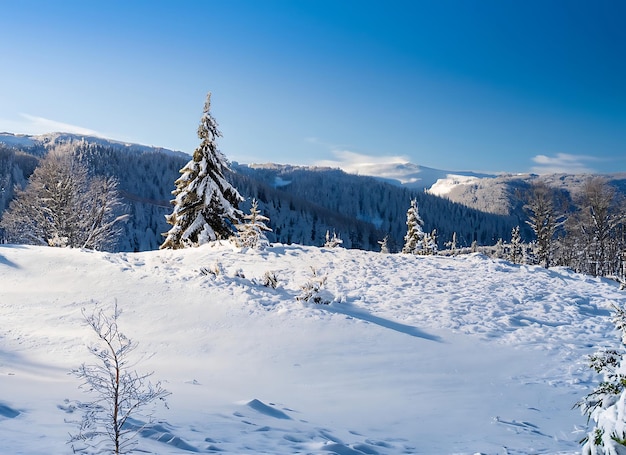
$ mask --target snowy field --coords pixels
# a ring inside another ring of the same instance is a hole
[[[586,367],[586,356],[602,346],[618,346],[618,336],[610,320],[611,304],[626,305],[626,296],[612,281],[575,274],[565,269],[548,270],[471,255],[453,258],[389,255],[353,250],[278,245],[263,251],[240,251],[225,243],[188,250],[114,254],[78,250],[0,245],[0,452],[4,454],[69,454],[68,433],[77,432],[71,404],[90,397],[78,389],[79,380],[67,372],[92,359],[86,348],[96,337],[84,323],[80,309],[93,310],[95,301],[110,309],[116,300],[123,313],[120,318],[121,331],[139,343],[138,353],[146,353],[136,369],[154,374],[170,392],[169,409],[156,408],[158,424],[143,432],[136,453],[176,454],[195,453],[254,454],[567,454],[580,452],[578,441],[585,435],[586,419],[573,406],[599,379]],[[330,306],[297,301],[301,286],[312,278],[311,266],[327,278],[324,294]],[[266,271],[274,271],[280,283],[276,290],[259,284]],[[217,265],[222,271],[217,277],[201,272]]]

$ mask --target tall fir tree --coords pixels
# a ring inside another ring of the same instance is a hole
[[[243,200],[239,193],[224,177],[224,171],[228,170],[228,163],[225,157],[217,148],[216,139],[221,136],[216,121],[210,113],[210,104],[211,92],[207,96],[203,114],[198,129],[198,136],[201,141],[192,158],[180,171],[182,175],[175,182],[176,188],[172,193],[176,198],[171,202],[174,206],[173,212],[166,216],[166,221],[173,227],[165,234],[166,238],[160,249],[169,248],[175,249],[198,246],[215,240],[230,238],[234,233],[234,226],[240,222],[242,214],[238,209],[238,203]]]
[[[423,227],[424,223],[419,214],[418,206],[416,198],[411,200],[411,205],[407,212],[407,219],[406,223],[407,227],[407,233],[405,236],[405,243],[401,253],[410,254],[422,254],[424,247],[424,236]]]
[[[563,221],[559,217],[554,205],[556,195],[555,191],[546,184],[542,182],[533,183],[528,193],[528,200],[524,207],[528,215],[528,219],[526,222],[532,229],[536,237],[536,251],[538,262],[547,269],[552,265],[553,245],[553,240],[556,230],[562,225]]]

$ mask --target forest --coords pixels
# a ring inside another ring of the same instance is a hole
[[[432,239],[439,254],[479,251],[494,256],[547,267],[563,266],[594,275],[624,277],[624,254],[626,243],[623,181],[599,176],[530,176],[524,179],[502,177],[487,179],[458,190],[448,198],[393,184],[371,177],[348,174],[338,169],[271,164],[247,165],[234,162],[225,173],[226,180],[244,197],[238,208],[246,214],[255,199],[258,212],[269,219],[267,237],[270,242],[322,246],[329,234],[341,240],[341,245],[346,248],[380,251],[383,238],[386,252],[402,252],[407,237],[407,212],[414,200],[418,207],[422,231]],[[189,156],[180,152],[68,135],[48,135],[44,139],[26,144],[0,144],[0,214],[7,211],[17,192],[23,190],[44,157],[50,154],[70,157],[84,167],[89,175],[117,181],[120,198],[117,216],[124,216],[120,234],[107,250],[135,252],[158,249],[168,229],[165,217],[171,211],[172,190]],[[4,242],[15,241],[6,233],[6,219],[0,237]]]

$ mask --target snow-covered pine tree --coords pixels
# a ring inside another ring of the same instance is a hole
[[[258,202],[253,198],[250,210],[250,214],[243,217],[247,222],[236,225],[239,232],[235,243],[242,248],[247,248],[262,249],[270,245],[265,233],[273,231],[264,223],[270,220],[261,214],[258,208]]]
[[[182,175],[175,182],[176,188],[172,193],[176,198],[171,202],[174,206],[173,212],[166,216],[166,221],[173,227],[165,234],[166,238],[160,248],[171,248],[175,249],[196,246],[216,240],[230,238],[234,233],[234,226],[239,223],[242,214],[237,207],[239,202],[243,199],[237,190],[224,179],[224,171],[228,169],[228,163],[225,157],[217,148],[216,139],[221,136],[214,118],[210,113],[210,102],[211,92],[207,96],[203,114],[198,129],[198,135],[201,142],[194,152],[193,157],[180,171]]]
[[[509,254],[509,260],[514,263],[522,263],[523,259],[523,255],[522,242],[519,225],[512,229],[511,238],[511,242]]]
[[[454,231],[452,237],[450,241],[445,243],[445,245],[453,255],[456,254],[457,246],[457,235]]]
[[[536,253],[540,264],[548,269],[552,264],[553,248],[553,239],[556,231],[563,223],[563,221],[555,209],[554,202],[556,195],[555,191],[546,184],[542,182],[537,182],[532,184],[531,188],[528,193],[528,201],[524,206],[528,216],[527,224],[531,227],[536,237]]]
[[[435,228],[430,234],[426,233],[424,234],[423,245],[423,250],[421,254],[430,255],[436,255],[438,250],[437,243],[437,234]]]
[[[593,391],[576,404],[595,426],[582,441],[583,445],[582,453],[586,455],[618,455],[626,453],[626,366],[624,359],[626,340],[626,311],[614,305],[615,313],[613,319],[616,329],[621,330],[621,345],[619,349],[601,350],[590,357],[590,367],[598,373],[602,373],[604,378]]]
[[[389,244],[388,246],[389,241],[389,237],[387,234],[383,239],[382,241],[378,241],[378,242],[380,245],[380,253],[384,254],[388,254],[390,253]]]
[[[411,205],[407,212],[407,219],[406,223],[407,227],[407,233],[405,236],[405,243],[401,253],[410,254],[422,254],[424,246],[424,236],[423,227],[424,223],[419,214],[417,200],[412,198]]]

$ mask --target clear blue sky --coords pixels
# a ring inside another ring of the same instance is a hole
[[[626,1],[548,0],[537,1],[477,0],[387,1],[349,0],[62,1],[4,0],[0,6],[0,131],[35,133],[63,130],[94,132],[107,137],[192,152],[199,142],[196,133],[206,93],[212,91],[212,111],[224,136],[218,145],[229,159],[242,162],[272,162],[304,164],[358,157],[368,161],[402,159],[438,169],[519,172],[550,170],[626,171]]]

